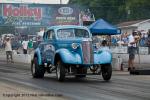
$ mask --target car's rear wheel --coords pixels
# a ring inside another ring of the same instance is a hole
[[[45,70],[44,65],[40,65],[38,64],[38,60],[36,56],[31,63],[31,71],[33,78],[43,78],[45,73]]]
[[[66,72],[65,73],[65,68],[64,64],[60,59],[58,62],[57,60],[56,69],[56,74],[58,81],[64,81]]]
[[[112,73],[112,68],[111,64],[106,64],[101,66],[102,76],[104,80],[109,81],[111,79]]]

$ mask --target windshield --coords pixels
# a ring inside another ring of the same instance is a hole
[[[83,29],[59,29],[57,32],[58,39],[59,38],[64,38],[62,39],[73,38],[77,37],[80,38],[89,38],[89,32],[87,30]]]

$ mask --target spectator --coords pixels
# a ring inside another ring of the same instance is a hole
[[[126,34],[129,34],[127,33],[128,32],[124,33],[122,37],[122,41],[126,44],[128,43],[128,38]]]
[[[149,54],[150,52],[150,29],[149,29],[147,34],[148,34],[147,40],[146,41],[146,45],[147,45],[149,49]]]
[[[23,54],[27,54],[28,44],[28,42],[26,38],[22,43],[23,49]]]
[[[9,55],[11,59],[12,64],[13,62],[12,51],[12,47],[10,38],[8,37],[6,37],[6,40],[4,42],[6,54],[6,59],[8,64],[9,60]]]
[[[121,39],[117,42],[118,46],[122,46],[124,43]]]
[[[111,40],[113,46],[115,46],[117,44],[117,40],[114,35]]]
[[[136,51],[137,44],[139,40],[139,37],[136,36],[136,32],[131,33],[133,34],[127,34],[129,33],[125,34],[128,36],[128,51],[129,55],[128,64],[128,71],[133,70],[135,69],[134,64],[135,55]]]
[[[104,47],[108,45],[107,41],[105,40],[102,41],[102,46],[104,46]]]
[[[103,40],[102,43],[102,47],[99,49],[104,50],[110,51],[110,49],[109,49],[107,40]]]
[[[29,53],[33,52],[32,51],[33,47],[33,41],[31,40],[30,39],[28,43]]]
[[[142,35],[140,40],[139,42],[140,46],[143,46],[141,47],[145,46],[145,42],[146,40],[144,36],[145,35]]]
[[[2,44],[2,39],[0,39],[0,49],[2,48],[3,42]]]

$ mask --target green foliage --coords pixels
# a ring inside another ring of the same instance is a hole
[[[74,4],[87,7],[87,8],[91,8],[90,9],[94,14],[96,18],[97,19],[102,18],[109,21],[113,23],[120,23],[118,22],[133,20],[146,19],[150,18],[150,5],[149,0],[70,0],[69,2],[70,4]]]

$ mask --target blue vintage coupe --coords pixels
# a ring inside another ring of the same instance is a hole
[[[112,68],[111,64],[112,60],[112,55],[110,51],[105,49],[94,49],[93,43],[92,40],[92,36],[87,27],[81,26],[68,25],[64,25],[62,26],[55,26],[49,27],[43,36],[43,40],[35,51],[33,59],[31,65],[31,71],[34,78],[43,78],[46,71],[49,73],[56,72],[57,79],[60,81],[64,81],[65,77],[65,76],[74,75],[75,77],[82,78],[86,77],[86,75],[98,75],[102,74],[103,79],[107,81],[110,80],[112,73]]]

